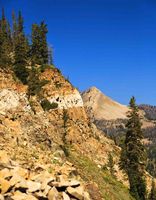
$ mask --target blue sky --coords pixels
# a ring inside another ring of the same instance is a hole
[[[0,7],[5,7],[6,16],[10,19],[10,14],[13,9],[16,11],[21,10],[25,20],[25,31],[30,34],[30,27],[32,23],[44,20],[48,25],[48,42],[54,47],[54,62],[57,67],[61,69],[64,75],[69,77],[72,83],[82,91],[92,86],[96,86],[107,95],[124,104],[128,104],[130,96],[134,95],[137,99],[137,103],[146,103],[156,105],[156,22],[156,4],[155,0],[0,0]]]

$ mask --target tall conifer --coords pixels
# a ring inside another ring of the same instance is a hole
[[[49,63],[48,62],[48,48],[46,35],[47,33],[47,27],[45,23],[43,22],[42,21],[40,25],[36,24],[33,24],[32,27],[32,49],[31,47],[32,63],[34,64],[38,64],[40,65]]]
[[[20,11],[18,17],[17,30],[17,34],[15,38],[15,50],[14,48],[15,57],[14,70],[17,77],[25,84],[27,83],[28,72],[27,67],[26,68],[28,62],[28,58],[29,46],[28,41],[24,33],[23,22],[23,18],[21,14],[21,12]]]
[[[0,21],[0,67],[6,69],[10,67],[11,65],[11,60],[12,44],[11,31],[10,26],[6,19],[4,11],[4,9],[2,9],[2,17]]]
[[[120,165],[123,170],[127,173],[129,180],[130,188],[130,192],[135,199],[138,200],[145,200],[146,198],[146,184],[144,175],[147,157],[146,159],[146,151],[144,146],[142,142],[143,136],[143,134],[141,128],[141,124],[137,106],[136,107],[136,102],[134,97],[132,97],[130,101],[130,110],[127,116],[128,117],[128,121],[126,125],[127,130],[125,142],[122,152],[121,156]]]

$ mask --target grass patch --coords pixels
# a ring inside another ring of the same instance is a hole
[[[87,182],[95,182],[98,186],[103,199],[106,200],[133,200],[133,199],[130,195],[128,190],[123,184],[118,181],[113,177],[111,175],[108,170],[103,170],[97,167],[97,165],[92,161],[86,157],[75,152],[71,152],[69,158],[69,159],[76,167],[79,173],[83,180],[84,180]]]

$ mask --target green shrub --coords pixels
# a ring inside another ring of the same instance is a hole
[[[41,64],[40,71],[41,72],[43,72],[47,69],[54,69],[54,65],[43,64],[42,66]]]
[[[51,103],[46,99],[45,99],[41,101],[41,105],[44,111],[49,111],[50,109],[54,109],[58,108],[58,104],[54,102],[52,103]]]

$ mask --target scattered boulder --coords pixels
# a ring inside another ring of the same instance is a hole
[[[3,168],[5,169],[0,170],[0,178],[4,178],[5,179],[11,177],[12,177],[10,170],[7,168]]]
[[[41,183],[34,182],[29,180],[28,182],[27,180],[28,192],[32,193],[40,190],[41,186]]]
[[[54,187],[49,191],[48,196],[48,200],[57,200],[59,195],[59,193],[55,187]]]
[[[10,182],[2,178],[0,178],[0,184],[1,194],[3,194],[7,192],[8,192],[8,191],[11,187]]]
[[[62,193],[63,199],[64,200],[70,200],[70,197],[64,192]]]
[[[84,198],[84,188],[81,186],[80,186],[76,188],[69,187],[67,188],[67,192],[73,197],[74,197],[79,200],[83,200]]]
[[[21,191],[16,191],[12,197],[10,197],[14,200],[37,200],[37,198],[32,195],[20,192]]]

